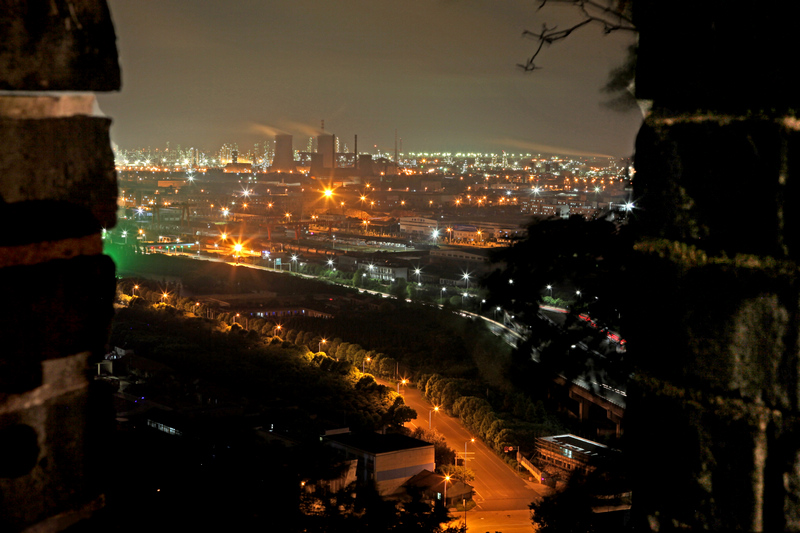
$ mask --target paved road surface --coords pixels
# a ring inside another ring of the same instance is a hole
[[[434,412],[431,417],[433,427],[443,434],[449,446],[462,456],[464,452],[464,444],[467,443],[468,466],[475,472],[475,480],[471,483],[476,489],[475,501],[478,505],[467,513],[468,531],[481,532],[486,531],[508,533],[530,533],[532,529],[528,504],[550,493],[551,489],[540,484],[527,481],[528,475],[519,475],[490,449],[477,439],[474,443],[470,441],[473,437],[458,419],[441,412]],[[416,389],[400,387],[405,403],[417,411],[417,418],[405,424],[412,429],[419,426],[428,428],[430,404],[422,398],[421,392]],[[463,513],[452,512],[457,522],[463,522]],[[393,383],[380,381],[392,387]]]

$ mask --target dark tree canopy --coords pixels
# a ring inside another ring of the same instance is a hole
[[[547,287],[552,286],[552,296],[572,303],[579,308],[583,306],[612,309],[621,301],[625,290],[626,260],[632,249],[632,242],[626,227],[604,220],[587,221],[580,216],[573,216],[567,219],[534,220],[527,228],[528,236],[510,247],[497,250],[491,258],[499,266],[483,281],[491,294],[490,304],[498,305],[515,314],[518,320],[528,323],[534,320],[541,298],[551,294]]]

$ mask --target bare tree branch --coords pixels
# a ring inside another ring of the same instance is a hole
[[[626,31],[637,32],[629,13],[630,5],[630,0],[605,0],[604,4],[597,0],[542,0],[537,9],[541,10],[549,2],[571,3],[577,7],[584,17],[581,21],[568,28],[559,31],[556,26],[549,28],[544,23],[540,34],[526,30],[521,36],[533,38],[539,41],[539,45],[525,63],[516,65],[527,72],[542,68],[535,64],[536,59],[545,44],[549,44],[564,39],[581,27],[594,23],[602,25],[604,33],[608,34],[617,31]]]

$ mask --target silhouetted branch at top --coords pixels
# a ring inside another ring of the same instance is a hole
[[[583,15],[583,20],[565,29],[560,30],[555,26],[551,28],[545,23],[539,33],[525,30],[522,37],[530,37],[539,41],[539,45],[525,63],[518,64],[519,67],[528,72],[541,68],[536,65],[535,61],[545,44],[549,44],[564,39],[581,27],[594,23],[602,25],[604,33],[608,34],[617,31],[637,31],[630,14],[632,0],[542,0],[538,8],[539,11],[549,2],[568,2],[574,5]]]

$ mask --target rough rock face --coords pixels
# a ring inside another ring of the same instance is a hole
[[[106,3],[101,1],[71,0],[0,0],[0,12],[4,13],[0,21],[0,35],[3,39],[0,45],[0,90],[25,91],[111,91],[120,89],[120,74],[114,29]]]
[[[93,93],[36,93],[40,91],[92,91],[119,90],[120,80],[114,31],[106,3],[93,0],[0,0],[0,117],[0,221],[5,229],[0,236],[0,294],[4,302],[0,324],[0,471],[0,531],[61,531],[103,507],[102,460],[112,420],[109,398],[95,392],[87,375],[94,362],[102,354],[113,315],[114,263],[102,253],[101,229],[115,225],[117,187],[109,138],[109,119],[90,116],[94,101]]]
[[[792,57],[799,47],[781,30],[798,16],[798,6],[775,2],[747,11],[709,1],[636,0],[634,10],[641,36],[637,82],[639,96],[653,101],[653,112],[646,118],[636,142],[635,225],[639,232],[634,261],[638,275],[632,279],[628,341],[639,365],[629,395],[627,418],[635,478],[633,513],[640,528],[661,531],[687,527],[694,530],[796,531],[800,529],[800,281],[800,211],[792,205],[800,198],[798,147],[797,93],[788,84],[791,66],[775,57]]]

